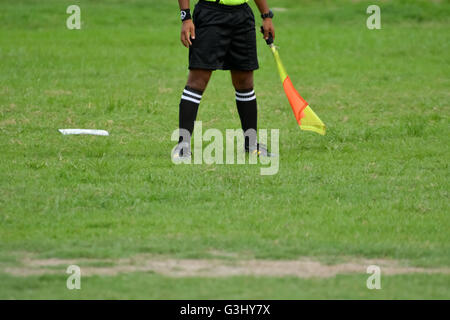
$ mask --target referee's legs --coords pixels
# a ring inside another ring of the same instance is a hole
[[[212,70],[192,69],[189,73],[187,84],[182,95],[179,107],[179,125],[180,133],[179,142],[187,142],[190,146],[190,138],[192,135],[199,105],[204,91],[206,88],[212,73]],[[190,136],[186,136],[188,132]]]
[[[256,95],[254,90],[253,71],[245,71],[231,70],[232,83],[236,91],[236,103],[243,131],[246,133],[245,142],[246,149],[251,144],[256,144],[257,120],[257,106]]]

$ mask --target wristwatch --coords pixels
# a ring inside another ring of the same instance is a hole
[[[270,9],[268,13],[261,14],[261,16],[263,20],[267,18],[271,18],[271,20],[274,16],[273,12],[272,12]]]

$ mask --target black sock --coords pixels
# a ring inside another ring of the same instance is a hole
[[[237,107],[241,122],[242,128],[245,134],[249,129],[253,129],[255,135],[252,139],[252,143],[256,143],[257,119],[257,105],[256,96],[253,88],[245,90],[236,90],[236,101]],[[250,137],[246,135],[245,140],[245,146],[248,147],[249,145]]]
[[[190,143],[190,138],[192,135],[197,114],[199,105],[202,97],[203,92],[198,90],[193,89],[187,86],[183,91],[179,107],[179,123],[180,135],[179,142],[184,141]],[[182,129],[186,130],[189,134],[189,137],[182,138],[186,135],[181,134]]]

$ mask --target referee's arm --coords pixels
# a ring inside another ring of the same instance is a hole
[[[269,37],[270,32],[271,33],[274,39],[275,37],[275,31],[272,20],[271,18],[266,18],[263,20],[264,38],[266,41]],[[267,1],[268,0],[254,0],[261,14],[265,14],[269,13],[269,7]]]
[[[195,27],[193,23],[192,19],[188,19],[184,21],[183,21],[181,33],[181,41],[185,47],[189,48],[192,44],[190,38],[195,39]],[[188,0],[178,0],[179,4],[180,10],[190,10],[190,1]]]

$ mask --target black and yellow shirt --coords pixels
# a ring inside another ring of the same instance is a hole
[[[225,5],[231,5],[229,6],[236,5],[240,5],[245,3],[249,1],[247,0],[214,0],[205,0],[203,1],[214,2]]]

